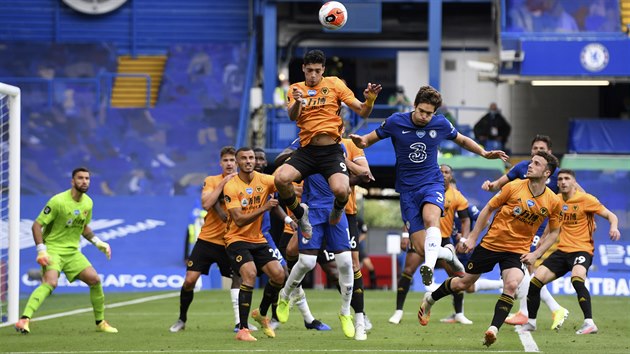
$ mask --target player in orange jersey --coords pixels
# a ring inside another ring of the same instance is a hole
[[[578,190],[574,171],[566,169],[561,169],[558,174],[558,185],[562,199],[562,222],[557,250],[550,255],[535,272],[531,280],[528,292],[527,301],[529,318],[527,323],[522,326],[524,330],[532,331],[536,329],[536,318],[540,303],[540,295],[542,286],[571,271],[571,281],[575,289],[579,304],[584,315],[584,324],[575,334],[593,334],[598,332],[598,328],[593,321],[590,294],[585,285],[586,276],[593,259],[594,247],[593,233],[594,229],[594,215],[596,214],[607,219],[610,223],[609,236],[612,241],[616,241],[620,239],[617,216],[606,208],[597,198],[589,194]],[[544,234],[543,238],[550,237]]]
[[[295,215],[303,235],[308,240],[311,236],[312,228],[308,220],[308,206],[297,199],[292,182],[301,180],[312,174],[321,173],[327,181],[335,197],[334,206],[330,212],[329,222],[334,225],[340,221],[350,193],[349,177],[342,148],[339,143],[343,132],[343,122],[339,114],[342,102],[362,117],[367,118],[371,112],[375,101],[382,88],[379,84],[368,83],[364,92],[365,102],[359,101],[348,87],[337,76],[323,77],[326,58],[321,50],[311,50],[305,54],[302,69],[305,75],[305,81],[291,85],[289,92],[288,112],[289,118],[297,123],[301,145],[287,162],[278,168],[275,174],[275,183],[282,201]]]
[[[225,248],[224,238],[226,217],[225,206],[221,197],[224,185],[236,175],[235,148],[231,146],[221,148],[220,157],[220,164],[222,171],[221,175],[209,176],[205,178],[201,196],[202,206],[207,212],[200,233],[191,253],[187,260],[187,269],[184,282],[180,292],[180,312],[178,320],[169,328],[170,332],[178,332],[184,330],[187,319],[187,312],[193,300],[195,286],[201,274],[207,275],[212,264],[216,262],[223,277],[232,277],[231,297],[235,314],[235,319],[237,327],[239,322],[238,311],[238,291],[240,284],[240,278],[237,274],[233,274]]]
[[[490,272],[498,262],[503,282],[503,292],[496,304],[491,325],[485,333],[484,345],[489,346],[494,343],[499,329],[512,308],[517,288],[524,275],[525,265],[533,263],[537,259],[550,247],[559,231],[561,204],[560,198],[546,186],[545,182],[558,165],[558,161],[551,153],[539,152],[533,156],[527,171],[527,178],[523,180],[513,181],[503,186],[500,193],[495,195],[482,210],[475,225],[463,247],[464,251],[469,252],[474,249],[466,268],[466,272],[463,278],[448,278],[435,292],[426,292],[417,316],[422,325],[428,325],[431,307],[436,301],[453,293],[464,290],[470,286],[484,273]],[[550,234],[534,252],[530,252],[530,245],[538,227],[547,217],[549,220]],[[489,229],[479,245],[475,247],[479,235],[495,210],[496,214]]]
[[[249,332],[247,320],[252,301],[253,290],[257,276],[261,270],[270,277],[265,287],[259,308],[252,311],[252,317],[262,325],[263,332],[270,338],[275,337],[275,332],[270,326],[270,320],[266,315],[271,305],[277,302],[278,294],[285,280],[284,270],[263,235],[261,227],[264,213],[278,205],[278,200],[273,198],[273,194],[276,190],[273,180],[273,176],[254,171],[256,161],[254,151],[248,147],[242,147],[236,151],[236,159],[239,169],[238,174],[224,185],[223,191],[228,217],[225,239],[227,253],[232,265],[232,269],[240,274],[242,281],[239,294],[239,304],[240,328],[236,336],[236,340],[249,341],[257,341]]]

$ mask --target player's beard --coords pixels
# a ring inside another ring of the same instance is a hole
[[[89,187],[89,185],[84,185],[86,186],[75,186],[75,189],[78,191],[82,193],[86,193],[88,191]]]

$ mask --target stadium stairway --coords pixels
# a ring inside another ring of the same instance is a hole
[[[620,6],[620,13],[621,17],[622,31],[626,32],[629,36],[630,34],[630,0],[620,0],[619,4]]]
[[[151,76],[150,99],[150,106],[153,108],[157,100],[159,87],[160,87],[167,58],[166,56],[138,56],[134,58],[130,56],[119,56],[118,63],[117,74],[145,74]],[[140,77],[116,76],[114,83],[111,99],[111,106],[117,108],[137,108],[146,106],[147,88],[146,77]]]

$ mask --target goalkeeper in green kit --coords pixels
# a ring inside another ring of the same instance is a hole
[[[20,319],[15,325],[16,330],[25,334],[30,333],[29,322],[33,314],[56,287],[60,273],[63,271],[70,282],[78,278],[90,287],[90,297],[96,322],[96,331],[110,333],[118,333],[117,329],[109,325],[104,319],[104,294],[100,279],[96,271],[88,260],[79,250],[79,243],[81,235],[94,245],[110,259],[111,251],[109,244],[96,237],[88,225],[92,217],[93,200],[86,194],[90,183],[90,173],[88,169],[80,167],[72,171],[71,189],[55,195],[50,199],[33,224],[32,231],[37,250],[37,261],[42,267],[43,277],[41,285],[34,290],[27,303],[24,312]]]

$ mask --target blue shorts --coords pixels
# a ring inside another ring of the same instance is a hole
[[[275,244],[273,240],[273,238],[270,233],[266,232],[263,235],[268,243],[271,250],[273,250],[273,257],[277,259],[279,261],[282,266],[286,266],[286,261],[283,257],[280,251]]]
[[[411,234],[424,229],[424,224],[422,216],[422,206],[426,203],[430,203],[439,207],[444,215],[444,184],[433,183],[431,184],[425,185],[418,191],[401,193],[400,198],[400,207],[403,221]]]
[[[347,218],[342,217],[339,223],[335,225],[330,225],[328,221],[330,210],[318,208],[309,210],[309,220],[313,228],[311,240],[307,240],[300,234],[299,250],[319,250],[325,240],[326,250],[335,253],[346,251],[350,251],[350,239]]]

